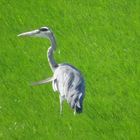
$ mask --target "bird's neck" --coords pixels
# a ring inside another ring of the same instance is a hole
[[[48,57],[49,64],[53,72],[54,72],[57,66],[58,66],[54,59],[53,54],[53,53],[56,48],[56,43],[54,35],[52,34],[49,38],[51,43],[51,47],[49,48],[48,49],[47,55]]]
[[[54,51],[56,48],[56,41],[54,35],[52,34],[49,38],[51,43],[51,47],[53,48]]]

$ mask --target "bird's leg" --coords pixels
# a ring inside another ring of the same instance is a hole
[[[60,115],[62,115],[63,107],[63,105],[64,97],[60,95],[59,97],[60,99]]]
[[[36,82],[32,83],[31,85],[33,86],[45,84],[53,81],[55,79],[52,77],[51,77],[47,78],[47,79]]]
[[[76,114],[76,105],[74,108],[74,117]]]

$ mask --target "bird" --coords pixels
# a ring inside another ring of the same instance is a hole
[[[54,91],[54,92],[58,92],[59,96],[60,104],[60,114],[62,114],[63,108],[63,101],[65,101],[66,99],[67,102],[74,111],[74,115],[77,114],[79,114],[83,112],[83,103],[85,95],[85,81],[83,76],[79,70],[75,67],[67,63],[63,63],[57,64],[55,60],[53,55],[55,50],[56,50],[56,42],[54,34],[51,29],[50,29],[47,27],[41,27],[41,28],[34,30],[22,33],[17,36],[22,37],[26,36],[33,37],[37,37],[48,38],[50,41],[51,45],[48,49],[47,52],[47,56],[49,64],[50,67],[53,73],[53,76],[50,77],[40,81],[32,83],[33,86],[45,84],[52,82],[52,87]]]

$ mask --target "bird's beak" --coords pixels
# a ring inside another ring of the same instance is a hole
[[[18,35],[17,34],[18,37],[23,36],[36,36],[39,32],[39,30],[32,30],[34,31],[25,32]]]

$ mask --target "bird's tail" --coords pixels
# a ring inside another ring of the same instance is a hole
[[[76,106],[76,111],[75,109],[76,113],[80,114],[81,113],[82,113],[83,110],[81,105],[81,107]]]
[[[76,104],[75,109],[76,113],[82,113],[83,109],[83,100],[84,96],[83,93],[80,93],[78,97],[78,100]]]
[[[76,113],[82,113],[83,109],[82,100],[79,99],[75,105],[75,109]]]

